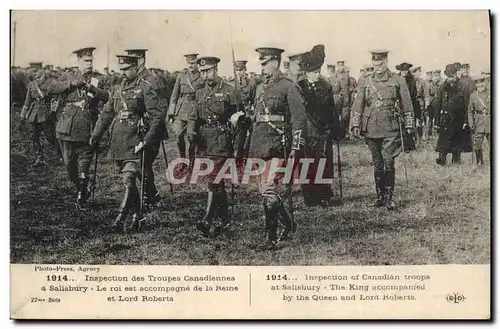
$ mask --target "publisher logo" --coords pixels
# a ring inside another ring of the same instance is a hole
[[[446,299],[448,302],[457,304],[462,302],[465,301],[466,297],[462,294],[456,293],[451,293],[453,294],[448,294],[446,297]]]

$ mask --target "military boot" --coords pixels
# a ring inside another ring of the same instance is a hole
[[[377,200],[371,205],[374,207],[382,207],[386,204],[385,195],[385,175],[383,170],[375,170],[374,173],[376,191],[377,195]]]
[[[86,206],[86,202],[90,196],[90,192],[88,187],[89,179],[85,174],[81,174],[77,182],[77,199],[76,203],[77,209],[84,209]]]
[[[126,187],[125,192],[123,196],[123,198],[119,208],[118,214],[112,226],[117,233],[124,233],[125,231],[125,222],[128,214],[131,201],[131,199],[133,195],[132,187]]]
[[[477,164],[482,166],[484,162],[483,161],[483,154],[482,149],[477,149],[475,150],[476,160]]]
[[[217,196],[218,198],[217,192],[209,191],[207,197],[207,205],[206,212],[204,218],[197,223],[197,229],[202,232],[204,236],[209,236],[212,223],[217,214],[217,202],[218,204]]]
[[[386,206],[388,210],[394,210],[396,209],[396,205],[394,201],[393,202],[393,197],[395,181],[395,172],[394,170],[390,170],[385,172],[385,184],[386,202]]]
[[[272,207],[268,207],[267,205],[264,207],[265,211],[266,233],[264,242],[259,246],[259,250],[273,250],[277,249],[277,231],[278,227],[277,218],[278,215],[276,206]]]
[[[140,232],[142,228],[142,215],[140,210],[140,206],[141,198],[140,193],[137,187],[133,186],[130,191],[130,203],[129,208],[132,213],[132,217],[131,224],[126,227],[126,231],[132,233],[136,232]]]
[[[296,221],[293,219],[291,215],[285,207],[284,204],[280,204],[279,214],[280,222],[284,227],[283,231],[282,231],[278,240],[278,242],[281,242],[290,240],[291,238],[290,234],[294,234],[297,230],[298,225]]]
[[[226,191],[222,190],[221,192],[218,192],[217,201],[218,199],[217,210],[217,219],[214,228],[213,232],[213,236],[218,236],[221,234],[225,234],[228,238],[234,237],[235,232],[231,228],[231,219],[229,215],[228,206],[228,199]]]

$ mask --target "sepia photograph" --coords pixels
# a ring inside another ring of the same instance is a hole
[[[10,15],[10,256],[11,264],[60,265],[345,266],[460,265],[489,265],[491,261],[491,170],[492,166],[491,95],[491,14],[488,10],[450,11],[329,11],[269,10],[251,11],[209,10],[11,10]]]

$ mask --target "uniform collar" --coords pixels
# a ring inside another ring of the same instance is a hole
[[[384,72],[380,73],[379,73],[375,71],[371,74],[371,77],[373,81],[380,82],[387,81],[391,75],[391,72],[388,67]]]

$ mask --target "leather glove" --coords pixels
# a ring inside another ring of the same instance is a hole
[[[352,136],[355,138],[360,138],[360,131],[359,127],[353,127],[352,130]]]

